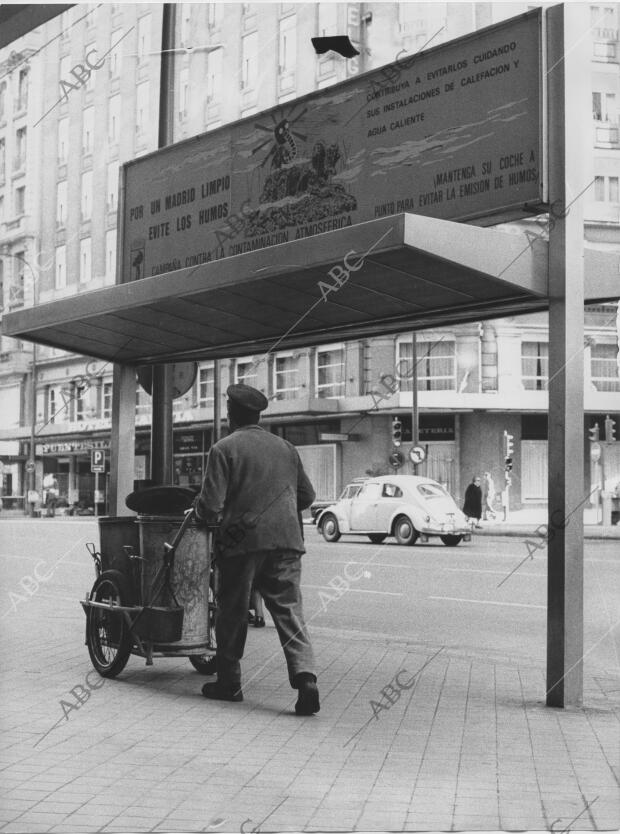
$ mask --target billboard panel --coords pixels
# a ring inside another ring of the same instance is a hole
[[[525,205],[541,202],[541,92],[540,9],[408,58],[402,55],[395,63],[150,154],[124,165],[123,281],[161,274],[402,212],[459,220],[516,214]]]

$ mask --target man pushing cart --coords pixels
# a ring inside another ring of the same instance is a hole
[[[240,661],[243,656],[248,626],[248,611],[252,586],[258,591],[274,621],[285,656],[291,686],[299,692],[295,708],[297,715],[310,715],[320,710],[314,656],[303,614],[300,585],[301,555],[305,552],[301,514],[314,501],[315,493],[294,446],[259,426],[260,412],[267,408],[268,401],[260,391],[244,384],[228,386],[227,405],[230,434],[211,447],[201,492],[194,503],[197,519],[219,525],[215,548],[218,571],[218,588],[215,632],[217,681],[205,684],[201,690],[206,698],[238,702],[243,700]]]

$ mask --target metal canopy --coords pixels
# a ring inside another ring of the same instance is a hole
[[[547,308],[547,243],[521,235],[409,214],[401,214],[206,264],[82,294],[4,315],[4,334],[122,364],[160,363],[188,359],[232,357],[348,339],[508,315]],[[618,256],[597,252],[598,300],[618,296]],[[337,265],[351,272],[336,271],[340,287],[328,273]]]
[[[55,4],[4,4],[0,9],[0,48],[4,47],[51,19],[71,8],[74,4],[63,5]]]

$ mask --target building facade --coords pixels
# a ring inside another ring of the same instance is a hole
[[[156,148],[162,5],[78,5],[0,52],[0,289],[3,309],[13,309],[93,290],[115,283],[119,165]],[[174,139],[188,138],[390,62],[404,53],[412,54],[533,8],[522,3],[237,4],[178,4],[176,22]],[[419,438],[428,455],[418,470],[443,482],[459,500],[473,474],[490,470],[497,486],[504,486],[504,431],[514,436],[515,447],[509,503],[513,508],[546,502],[546,474],[548,326],[545,313],[417,332],[416,338]],[[271,401],[264,424],[297,446],[321,498],[333,498],[351,478],[390,471],[394,417],[402,422],[404,452],[411,446],[412,333],[401,334],[291,351],[276,351],[255,367],[252,358],[220,361],[221,385],[242,381],[262,389]],[[38,490],[46,473],[55,472],[67,503],[97,501],[105,509],[106,477],[96,481],[90,465],[91,449],[109,449],[112,387],[111,365],[0,337],[0,456],[4,507],[24,507],[28,481],[27,464],[33,442]],[[618,4],[590,5],[592,112],[583,116],[592,120],[591,187],[584,196],[584,239],[599,248],[620,248],[620,177]],[[598,423],[604,448],[603,460],[592,464],[588,482],[620,482],[620,468],[611,422],[620,420],[617,307],[611,304],[586,307],[584,455],[588,456],[589,429]],[[199,484],[211,440],[213,425],[213,362],[185,370],[189,389],[174,401],[174,478],[181,484]],[[136,383],[136,480],[149,479],[150,397]],[[346,33],[361,53],[349,62],[332,52],[316,57],[309,38]],[[545,217],[514,224],[545,234]],[[414,472],[407,459],[400,472]]]

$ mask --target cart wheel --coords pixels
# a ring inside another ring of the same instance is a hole
[[[101,676],[111,678],[119,674],[124,668],[131,653],[132,643],[130,632],[125,619],[120,613],[109,612],[98,608],[89,608],[87,619],[87,645],[92,664]],[[104,602],[114,601],[119,604],[128,604],[130,597],[130,589],[128,581],[119,571],[109,570],[103,572],[94,584],[90,597],[91,601]]]
[[[188,657],[195,670],[204,675],[216,675],[215,659],[215,655],[206,655],[197,655]]]

